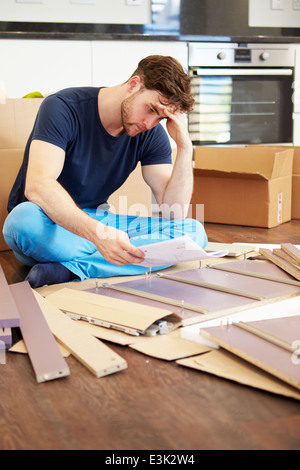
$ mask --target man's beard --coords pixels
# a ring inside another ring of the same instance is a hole
[[[132,111],[133,107],[132,103],[133,103],[135,98],[135,94],[125,99],[121,104],[121,115],[122,125],[124,129],[125,133],[131,137],[133,137],[142,132],[146,130],[143,125],[132,122],[131,121]]]

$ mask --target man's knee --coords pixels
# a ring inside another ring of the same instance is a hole
[[[27,237],[35,236],[40,237],[42,234],[43,219],[45,215],[38,205],[31,202],[24,202],[15,207],[6,218],[3,228],[3,236],[10,247],[10,241],[12,240],[16,241],[19,236],[23,236]]]

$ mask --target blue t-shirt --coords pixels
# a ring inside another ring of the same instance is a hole
[[[65,163],[58,180],[80,208],[95,208],[106,202],[110,195],[121,186],[140,161],[142,165],[149,165],[167,163],[171,163],[171,148],[168,136],[160,123],[154,128],[131,138],[125,133],[119,137],[113,137],[103,128],[98,111],[98,98],[99,88],[89,87],[65,89],[46,98],[41,105],[31,134],[25,149],[23,162],[9,198],[8,207],[9,212],[17,205],[26,200],[24,193],[29,151],[31,141],[35,139],[47,142],[62,148],[65,152]]]

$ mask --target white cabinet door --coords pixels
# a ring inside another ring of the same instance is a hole
[[[44,95],[48,94],[66,87],[91,85],[92,79],[91,46],[90,41],[30,40],[0,40],[0,86],[9,98],[20,98],[26,94],[35,91],[39,91]]]
[[[178,60],[186,70],[188,65],[187,54],[187,44],[183,42],[155,41],[94,41],[92,45],[93,75],[93,86],[113,86],[124,82],[129,78],[136,68],[140,60],[146,56],[155,54],[172,56]]]

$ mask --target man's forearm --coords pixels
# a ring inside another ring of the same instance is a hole
[[[34,184],[26,193],[26,197],[31,201],[39,205],[49,218],[55,223],[63,227],[73,233],[92,242],[105,259],[109,262],[121,266],[135,262],[135,264],[144,259],[144,254],[136,247],[131,244],[127,233],[112,227],[106,225],[91,217],[78,207],[70,196],[60,185],[56,180],[47,179]]]
[[[161,207],[162,215],[166,218],[182,219],[186,217],[187,215],[191,198],[193,189],[193,169],[192,160],[193,152],[192,143],[183,148],[177,148],[177,154],[172,174],[167,187],[164,193],[163,200]]]
[[[28,199],[41,207],[41,208],[52,221],[75,234],[87,239],[96,244],[97,236],[97,221],[90,217],[75,204],[73,200],[64,188],[56,181],[50,179],[46,181],[41,181],[27,190],[25,194]]]

